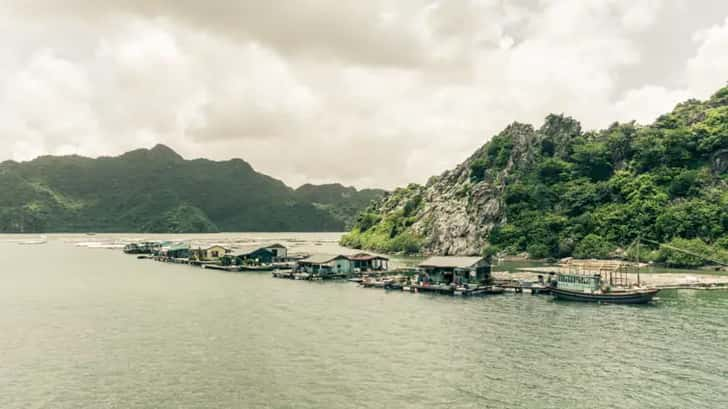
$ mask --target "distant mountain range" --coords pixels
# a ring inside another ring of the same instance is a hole
[[[371,201],[383,195],[384,191],[373,189],[359,190],[338,184],[306,185],[294,190],[278,180],[257,172],[244,160],[214,161],[204,159],[186,160],[167,146],[158,145],[151,149],[138,149],[117,157],[45,156],[26,162],[7,161],[0,164],[0,232],[175,232],[262,231],[343,231],[351,225],[355,216]]]

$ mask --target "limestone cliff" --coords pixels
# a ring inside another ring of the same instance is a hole
[[[638,237],[664,243],[680,239],[693,240],[696,246],[710,245],[718,252],[728,250],[728,218],[725,211],[728,206],[728,158],[728,86],[706,101],[690,100],[680,104],[671,112],[660,117],[654,124],[616,123],[606,129],[583,132],[577,120],[561,115],[549,115],[539,130],[522,123],[512,123],[454,169],[432,178],[424,185],[412,184],[388,194],[373,203],[360,214],[354,227],[341,241],[343,245],[393,253],[415,253],[449,255],[468,255],[498,252],[513,254],[525,252],[535,258],[576,256],[597,257],[626,247]]]
[[[462,255],[480,254],[492,229],[506,221],[503,202],[503,193],[508,176],[516,170],[527,167],[534,162],[534,152],[541,147],[542,140],[549,135],[557,144],[562,139],[577,135],[580,131],[578,123],[562,116],[549,116],[546,123],[538,132],[530,125],[514,122],[479,149],[470,157],[453,169],[431,178],[425,186],[413,184],[387,195],[371,205],[360,219],[358,230],[383,230],[368,242],[356,242],[354,237],[345,238],[344,244],[378,250],[391,250],[407,252],[407,248],[380,248],[376,242],[386,241],[387,236],[394,239],[403,234],[420,247],[420,252],[425,254]],[[367,226],[367,216],[377,219],[376,225]],[[401,223],[393,219],[404,219]]]

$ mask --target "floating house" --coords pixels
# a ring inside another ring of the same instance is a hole
[[[364,253],[360,253],[355,255],[314,255],[296,262],[294,272],[304,273],[322,276],[340,275],[341,276],[367,272],[386,271],[388,268],[388,258]]]
[[[215,261],[220,259],[228,253],[230,252],[230,250],[220,245],[213,245],[206,248],[200,248],[191,250],[192,256],[198,260],[203,261]]]
[[[162,242],[142,242],[140,243],[130,243],[124,246],[123,251],[127,254],[151,254],[160,250],[162,246]]]
[[[334,270],[342,270],[343,265],[341,256],[325,255],[319,254],[317,255],[313,255],[302,260],[297,261],[293,271],[296,273],[305,273],[313,275],[326,276],[334,274]]]
[[[159,255],[163,257],[178,259],[185,259],[191,257],[191,251],[189,243],[175,243],[161,248]]]
[[[273,255],[275,261],[286,261],[288,257],[288,252],[286,247],[278,243],[276,243],[271,245],[265,246],[265,249],[269,250]]]
[[[368,254],[369,253],[360,253],[350,256],[344,256],[350,263],[351,272],[355,272],[388,271],[388,263],[389,259],[386,257]]]
[[[238,248],[233,252],[223,255],[225,256],[221,259],[224,265],[253,265],[270,264],[281,259],[287,255],[287,249],[280,245],[275,245],[271,246],[249,246]],[[280,256],[282,253],[284,256]]]
[[[418,282],[431,283],[450,285],[450,284],[485,283],[490,280],[490,264],[482,257],[450,256],[435,256],[427,259],[418,265],[419,274]]]

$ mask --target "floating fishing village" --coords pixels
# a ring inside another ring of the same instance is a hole
[[[194,245],[190,242],[145,241],[126,244],[123,248],[124,253],[134,255],[139,259],[178,264],[226,272],[269,272],[273,278],[307,281],[342,280],[354,283],[362,287],[416,293],[429,293],[456,296],[482,296],[509,293],[526,293],[551,296],[559,300],[590,302],[609,304],[645,304],[653,301],[662,289],[728,289],[728,280],[704,281],[696,279],[678,282],[648,283],[640,277],[640,263],[617,260],[579,260],[567,258],[552,266],[523,268],[516,272],[498,271],[489,258],[481,256],[432,256],[410,266],[390,268],[390,259],[386,256],[361,252],[353,254],[313,254],[289,252],[287,247],[279,243],[252,244],[235,247],[219,244]]]

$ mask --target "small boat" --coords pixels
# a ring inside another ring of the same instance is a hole
[[[360,285],[365,288],[385,288],[388,283],[389,282],[377,280],[365,280],[360,282]]]
[[[277,270],[291,270],[293,269],[295,265],[294,264],[296,263],[286,262],[275,262],[277,263],[272,263],[271,266],[272,267]]]
[[[271,275],[275,278],[294,279],[294,275],[292,271],[293,270],[274,270]]]
[[[400,282],[396,281],[392,281],[384,284],[384,290],[403,291],[404,285]]]
[[[269,265],[261,265],[257,266],[251,265],[242,265],[240,266],[239,267],[239,271],[251,271],[268,272],[276,270],[275,266]]]
[[[618,304],[647,304],[657,295],[660,290],[656,288],[644,287],[638,281],[638,285],[630,285],[626,278],[626,274],[618,270],[608,270],[604,269],[598,272],[591,270],[579,273],[559,273],[555,282],[551,284],[550,293],[557,299],[561,300]],[[602,274],[607,273],[606,279]]]
[[[653,288],[640,288],[613,290],[604,292],[600,291],[594,292],[582,292],[556,288],[552,288],[551,293],[556,299],[572,301],[591,302],[614,304],[645,304],[650,302],[657,295],[660,290]]]
[[[506,290],[502,287],[489,285],[488,286],[466,287],[456,287],[452,295],[468,296],[489,295],[501,294]]]
[[[639,256],[641,239],[639,236],[632,245],[636,245],[636,263],[632,264],[619,261],[599,260],[588,260],[578,261],[573,259],[566,263],[570,273],[558,273],[556,282],[551,282],[551,294],[557,299],[573,301],[619,304],[646,304],[652,301],[659,292],[658,288],[643,286],[640,279],[640,267]],[[631,284],[629,276],[635,273],[637,280],[635,285]]]
[[[308,280],[312,279],[312,275],[308,273],[303,272],[299,272],[297,273],[293,273],[293,278],[296,280]]]

